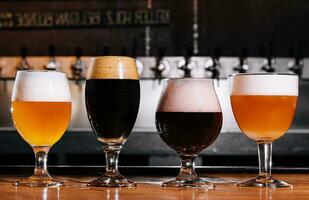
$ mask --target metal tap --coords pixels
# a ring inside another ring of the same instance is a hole
[[[77,81],[81,79],[82,78],[82,74],[84,67],[84,65],[81,59],[82,53],[82,49],[79,47],[78,46],[75,50],[75,53],[76,59],[75,63],[71,65],[71,67],[73,78],[74,79]]]
[[[22,58],[20,63],[19,66],[16,67],[17,70],[29,70],[31,68],[27,60],[28,49],[27,47],[23,47],[20,49],[21,57]]]
[[[158,50],[158,56],[156,58],[156,64],[153,68],[152,66],[151,69],[154,73],[154,78],[157,79],[161,80],[163,77],[162,78],[162,73],[166,68],[166,67],[163,61],[162,60],[165,54],[165,49],[161,47]]]
[[[289,56],[294,58],[294,62],[290,65],[288,66],[288,70],[289,70],[301,77],[302,75],[303,66],[304,66],[302,54],[301,56],[300,53],[301,55],[300,50],[299,48],[297,52],[295,55],[295,51],[294,48],[290,48],[289,51]]]
[[[221,50],[217,48],[214,51],[214,53],[212,57],[212,60],[213,62],[211,66],[205,68],[205,70],[211,72],[211,77],[212,79],[216,79],[219,80],[221,65],[220,61],[219,61],[221,53]]]
[[[248,59],[248,49],[244,48],[243,50],[242,48],[241,55],[239,58],[239,65],[233,68],[233,70],[238,72],[239,73],[246,73],[248,70],[249,68],[248,61],[247,57]]]
[[[193,65],[191,63],[191,59],[193,55],[193,49],[191,48],[187,48],[186,53],[186,54],[183,60],[182,60],[178,63],[178,67],[179,69],[184,71],[184,76],[182,77],[187,78],[191,77],[191,70],[193,69]]]
[[[265,59],[267,59],[265,63],[262,65],[261,70],[265,71],[266,72],[275,72],[276,70],[273,66],[274,63],[275,65],[275,59],[272,58],[272,55],[274,55],[274,52],[273,41],[270,41],[268,45],[268,51],[267,56],[266,56],[265,52],[265,48],[263,47],[261,47],[261,55],[262,57],[268,57]]]
[[[60,67],[60,63],[56,61],[56,56],[55,58],[56,51],[55,47],[52,45],[51,45],[48,47],[49,61],[44,67],[46,70],[56,70]]]

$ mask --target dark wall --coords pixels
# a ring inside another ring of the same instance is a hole
[[[309,16],[309,1],[303,0],[232,0],[199,0],[199,55],[211,55],[216,47],[221,49],[222,55],[239,55],[242,48],[247,48],[251,56],[259,56],[271,50],[275,56],[289,56],[292,48],[304,56],[308,56],[309,52],[307,45],[309,32],[308,20]],[[73,55],[75,46],[82,47],[84,55],[102,55],[104,46],[111,47],[111,54],[145,55],[145,26],[133,26],[129,25],[118,27],[77,27],[48,29],[50,28],[14,29],[0,29],[0,55],[19,55],[21,45],[29,48],[29,55],[47,55],[47,49],[48,45],[55,45],[57,55]],[[151,55],[156,55],[158,48],[165,47],[167,55],[183,55],[188,47],[192,46],[192,0],[153,0],[152,8],[159,8],[170,9],[170,23],[166,25],[151,26]],[[0,1],[0,11],[38,11],[79,10],[100,10],[143,9],[147,8],[147,0],[128,0],[82,1],[65,0],[33,1],[7,1]]]

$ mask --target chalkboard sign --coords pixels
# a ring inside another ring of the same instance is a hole
[[[170,9],[139,9],[137,10],[86,10],[78,11],[80,10],[70,11],[52,11],[44,12],[40,11],[24,12],[20,12],[16,11],[12,12],[8,11],[0,11],[0,29],[22,29],[51,28],[49,29],[62,28],[100,27],[129,26],[140,26],[151,25],[149,26],[168,25],[170,22]]]

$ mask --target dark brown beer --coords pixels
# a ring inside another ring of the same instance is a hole
[[[162,111],[156,113],[156,126],[161,138],[164,140],[167,145],[174,149],[177,153],[184,154],[192,155],[193,154],[197,155],[201,151],[212,144],[218,136],[221,129],[222,123],[222,112],[160,112]]]
[[[127,138],[131,132],[135,123],[139,107],[140,97],[140,87],[139,80],[121,79],[90,79],[86,81],[86,93],[85,93],[87,113],[92,127],[97,135],[99,141],[106,143],[114,143],[116,144],[123,143]]]

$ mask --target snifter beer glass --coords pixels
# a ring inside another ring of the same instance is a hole
[[[18,186],[51,187],[63,185],[63,183],[56,180],[50,176],[47,170],[47,157],[50,149],[63,135],[69,123],[71,112],[71,96],[67,78],[65,74],[60,72],[42,71],[18,71],[16,77],[13,89],[11,101],[11,109],[13,121],[16,128],[21,136],[27,143],[31,145],[35,154],[35,167],[34,174],[30,177],[16,182],[15,185]]]
[[[254,73],[252,74],[239,74],[231,77],[231,102],[234,115],[238,125],[242,132],[257,143],[259,160],[259,175],[254,179],[242,182],[237,184],[238,186],[257,187],[286,187],[291,185],[283,181],[272,178],[271,174],[272,158],[272,142],[285,134],[289,128],[293,120],[296,108],[298,93],[298,76],[296,75],[279,73]]]
[[[157,109],[156,116],[156,126],[160,136],[165,143],[179,154],[181,162],[181,167],[179,175],[174,180],[163,183],[162,186],[167,187],[201,187],[209,189],[213,188],[213,184],[202,180],[196,173],[194,167],[195,166],[194,161],[198,154],[213,143],[219,134],[222,124],[222,114],[220,105],[216,94],[214,88],[212,79],[194,79],[186,78],[184,79],[171,79],[166,81]]]
[[[131,187],[136,185],[133,182],[126,179],[118,172],[118,156],[123,145],[126,141],[132,130],[135,123],[139,107],[140,99],[140,86],[135,59],[129,57],[107,56],[94,58],[92,61],[86,83],[86,92],[85,96],[86,100],[86,106],[89,120],[98,140],[102,145],[102,147],[106,155],[106,170],[103,176],[89,183],[88,186],[99,187]]]

